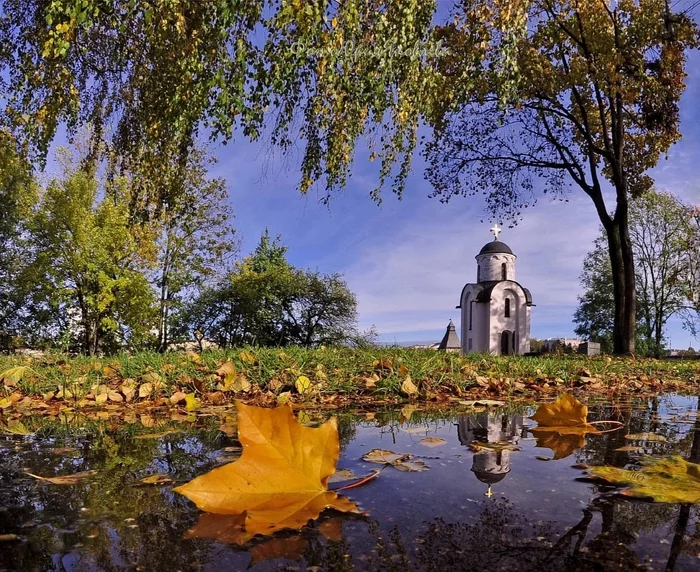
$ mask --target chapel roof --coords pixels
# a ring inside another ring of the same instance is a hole
[[[494,240],[484,245],[477,256],[485,254],[494,254],[498,253],[513,254],[511,248],[506,244],[498,240]]]

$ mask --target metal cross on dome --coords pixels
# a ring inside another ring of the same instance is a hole
[[[494,239],[496,242],[498,239],[498,235],[502,230],[502,228],[498,226],[497,222],[490,230],[492,232],[493,232],[495,238]]]

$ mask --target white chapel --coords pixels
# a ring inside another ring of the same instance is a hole
[[[477,275],[476,282],[466,284],[461,292],[460,305],[456,307],[461,309],[461,339],[463,352],[481,352],[504,355],[523,354],[530,351],[530,331],[532,299],[530,292],[515,280],[515,263],[516,257],[508,245],[498,240],[498,235],[501,230],[497,224],[491,230],[494,234],[494,240],[484,245],[476,257],[477,265]]]

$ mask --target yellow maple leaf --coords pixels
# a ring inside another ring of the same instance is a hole
[[[297,422],[289,405],[268,409],[237,403],[239,440],[243,446],[243,453],[237,461],[217,468],[174,490],[190,499],[202,510],[217,514],[240,515],[240,530],[231,536],[233,542],[243,543],[257,534],[267,535],[286,528],[302,528],[309,520],[316,519],[326,507],[343,512],[360,512],[354,503],[327,490],[328,479],[334,473],[339,454],[339,442],[336,420],[332,419],[317,428],[304,427]]]
[[[600,432],[595,427],[587,422],[588,408],[571,395],[562,393],[554,403],[539,405],[535,414],[530,418],[539,423],[537,427],[530,430],[537,441],[535,446],[552,449],[554,455],[553,459],[563,459],[585,445],[585,434]]]
[[[538,429],[550,428],[557,429],[578,427],[586,427],[588,432],[597,432],[596,428],[587,423],[588,408],[577,400],[576,398],[568,394],[561,394],[554,403],[540,405],[534,415],[530,418],[538,423]]]

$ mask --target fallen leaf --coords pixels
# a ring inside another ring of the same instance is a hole
[[[619,493],[625,496],[648,499],[661,503],[700,503],[700,465],[688,462],[678,455],[664,458],[648,458],[642,462],[642,468],[638,470],[629,470],[606,466],[589,468],[589,475],[613,485],[629,487]]]
[[[349,469],[337,469],[330,477],[328,482],[331,483],[342,482],[357,479],[356,475]]]
[[[251,352],[244,350],[240,352],[239,356],[242,362],[246,363],[250,365],[254,365],[256,361],[256,358]]]
[[[446,443],[445,439],[437,437],[426,437],[420,440],[420,442],[423,445],[431,447],[435,447]]]
[[[13,387],[22,380],[24,376],[27,371],[33,371],[27,366],[15,366],[17,367],[10,368],[1,373],[0,374],[0,381],[4,382],[7,387]]]
[[[565,393],[560,395],[556,401],[552,403],[540,405],[534,415],[529,418],[538,423],[538,428],[556,428],[577,426],[575,427],[585,426],[589,427],[588,432],[597,432],[596,428],[588,425],[587,420],[588,408],[571,395]]]
[[[328,479],[334,473],[339,454],[339,442],[336,419],[331,419],[316,429],[300,425],[294,417],[291,407],[287,406],[268,409],[237,403],[239,439],[244,449],[241,457],[233,463],[217,468],[174,490],[190,499],[202,510],[219,514],[237,515],[245,530],[243,537],[250,538],[256,534],[268,535],[286,528],[298,529],[312,519],[316,519],[327,507],[343,512],[360,512],[352,501],[327,490]]]
[[[305,395],[311,392],[312,388],[312,384],[311,380],[307,377],[302,375],[298,377],[295,383],[295,387],[298,393],[302,395]]]
[[[185,403],[186,403],[185,407],[186,411],[193,411],[197,409],[202,405],[199,399],[197,399],[193,393],[189,393],[191,394],[186,394],[185,399]]]
[[[78,483],[82,480],[93,475],[97,474],[98,470],[90,470],[86,471],[58,477],[44,477],[30,473],[25,471],[25,474],[43,482],[59,485],[73,485]]]
[[[112,402],[116,403],[120,403],[124,401],[124,397],[119,393],[115,391],[110,391],[108,394],[108,399]]]
[[[625,439],[635,441],[658,442],[665,442],[667,441],[666,437],[654,433],[646,432],[625,435]]]
[[[381,379],[375,374],[370,375],[372,376],[362,378],[361,382],[364,387],[364,389],[369,390],[375,390],[377,382]]]
[[[140,483],[151,485],[155,485],[159,486],[169,484],[173,482],[172,478],[167,475],[163,474],[156,474],[140,479]]]
[[[163,383],[162,378],[158,373],[154,372],[148,372],[142,376],[141,379],[143,383],[151,384],[154,389],[160,387]]]
[[[139,398],[146,398],[150,396],[153,392],[153,385],[150,383],[144,383],[140,385],[138,392]]]
[[[246,393],[250,391],[252,386],[244,374],[239,374],[234,382],[231,387],[232,390],[237,393],[240,392]]]
[[[410,375],[407,375],[401,385],[401,392],[408,397],[412,397],[418,393],[418,389],[411,379]]]
[[[365,461],[380,464],[390,465],[402,471],[417,472],[423,471],[428,469],[427,465],[421,461],[412,461],[413,455],[409,454],[398,454],[388,450],[376,449],[372,449],[361,458]]]
[[[169,399],[169,400],[172,405],[176,405],[186,400],[186,395],[185,393],[181,391],[176,391],[178,392],[173,393]]]

